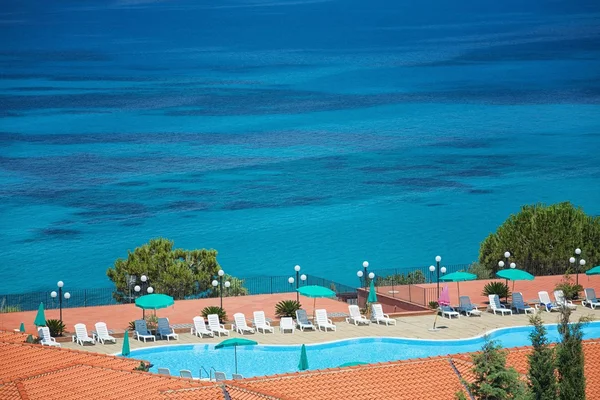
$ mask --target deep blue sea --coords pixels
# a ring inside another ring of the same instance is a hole
[[[237,276],[288,275],[298,263],[303,272],[357,285],[356,272],[367,259],[373,269],[429,265],[438,253],[448,265],[476,260],[481,240],[524,203],[571,201],[593,215],[600,214],[600,2],[594,0],[466,1],[350,0],[7,0],[0,12],[0,293],[53,289],[60,278],[68,289],[111,286],[104,272],[115,260],[153,237],[169,237],[180,248],[217,248],[224,271]]]

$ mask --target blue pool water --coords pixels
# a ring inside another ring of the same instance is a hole
[[[360,361],[370,363],[382,362],[479,351],[484,341],[483,336],[460,340],[424,340],[393,338],[360,338],[306,346],[310,369],[332,368],[348,362]],[[207,370],[211,367],[224,372],[229,376],[234,372],[234,348],[214,350],[214,345],[204,344],[195,345],[177,345],[131,351],[130,357],[150,361],[154,366],[151,371],[156,372],[158,367],[170,369],[171,373],[177,374],[181,369],[189,369],[195,377],[199,377],[201,366]],[[271,345],[237,347],[238,372],[247,377],[277,374],[297,371],[300,354],[300,345],[281,346]],[[502,346],[506,348],[531,345],[528,335],[533,328],[529,326],[498,329],[488,334],[491,339],[499,340]],[[600,322],[591,322],[584,327],[584,339],[600,338]],[[548,336],[552,342],[558,341],[557,325],[548,325]],[[206,378],[206,372],[201,373]]]
[[[439,253],[449,265],[475,261],[481,241],[524,203],[571,201],[595,215],[600,214],[600,109],[600,1],[583,0],[422,1],[406,0],[105,0],[21,0],[4,2],[0,14],[0,112],[0,294],[54,289],[57,280],[64,280],[66,289],[112,286],[104,272],[115,260],[153,237],[168,237],[182,248],[216,248],[224,270],[236,276],[289,275],[297,263],[308,274],[354,285],[362,260],[369,260],[373,269],[429,265]]]

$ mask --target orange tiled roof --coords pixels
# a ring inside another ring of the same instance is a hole
[[[23,333],[19,332],[1,331],[0,332],[0,342],[9,343],[24,343],[28,335],[28,334]]]
[[[231,400],[285,400],[279,396],[271,395],[240,387],[230,384],[224,384],[222,385],[198,388],[167,391],[163,393],[165,400],[183,400],[208,399],[208,397],[199,397],[202,396],[206,396],[206,393],[214,394],[214,399],[223,399],[225,391]]]

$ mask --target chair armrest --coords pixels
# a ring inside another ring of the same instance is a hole
[[[388,318],[390,318],[389,315],[384,313],[383,315],[382,313],[383,317],[390,319]]]
[[[219,324],[219,327],[223,329],[225,329],[225,328],[224,324]],[[235,325],[232,324],[232,329],[235,329]]]
[[[265,325],[270,327],[271,325],[269,321],[265,321]]]
[[[327,318],[328,323],[333,325],[333,324],[332,320],[328,318],[328,320]]]
[[[50,341],[52,342],[56,342],[56,339],[54,337],[50,337]]]

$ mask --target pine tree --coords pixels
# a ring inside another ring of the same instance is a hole
[[[561,340],[556,349],[556,365],[558,373],[559,400],[585,400],[585,386],[586,384],[584,372],[584,356],[582,344],[583,330],[582,332],[583,325],[588,320],[582,317],[577,323],[569,324],[569,320],[571,312],[567,307],[560,307],[561,314],[558,329]]]
[[[473,355],[475,380],[469,387],[474,397],[479,400],[508,400],[510,399],[519,400],[528,398],[524,383],[520,380],[518,372],[513,368],[506,368],[506,353],[496,341],[486,340],[481,353]]]
[[[553,349],[549,346],[549,342],[546,336],[547,331],[540,316],[536,314],[530,317],[530,323],[534,326],[534,330],[529,335],[533,348],[532,353],[528,356],[529,364],[529,371],[528,375],[530,392],[532,400],[555,400],[558,398],[557,385],[555,373],[554,353]]]

